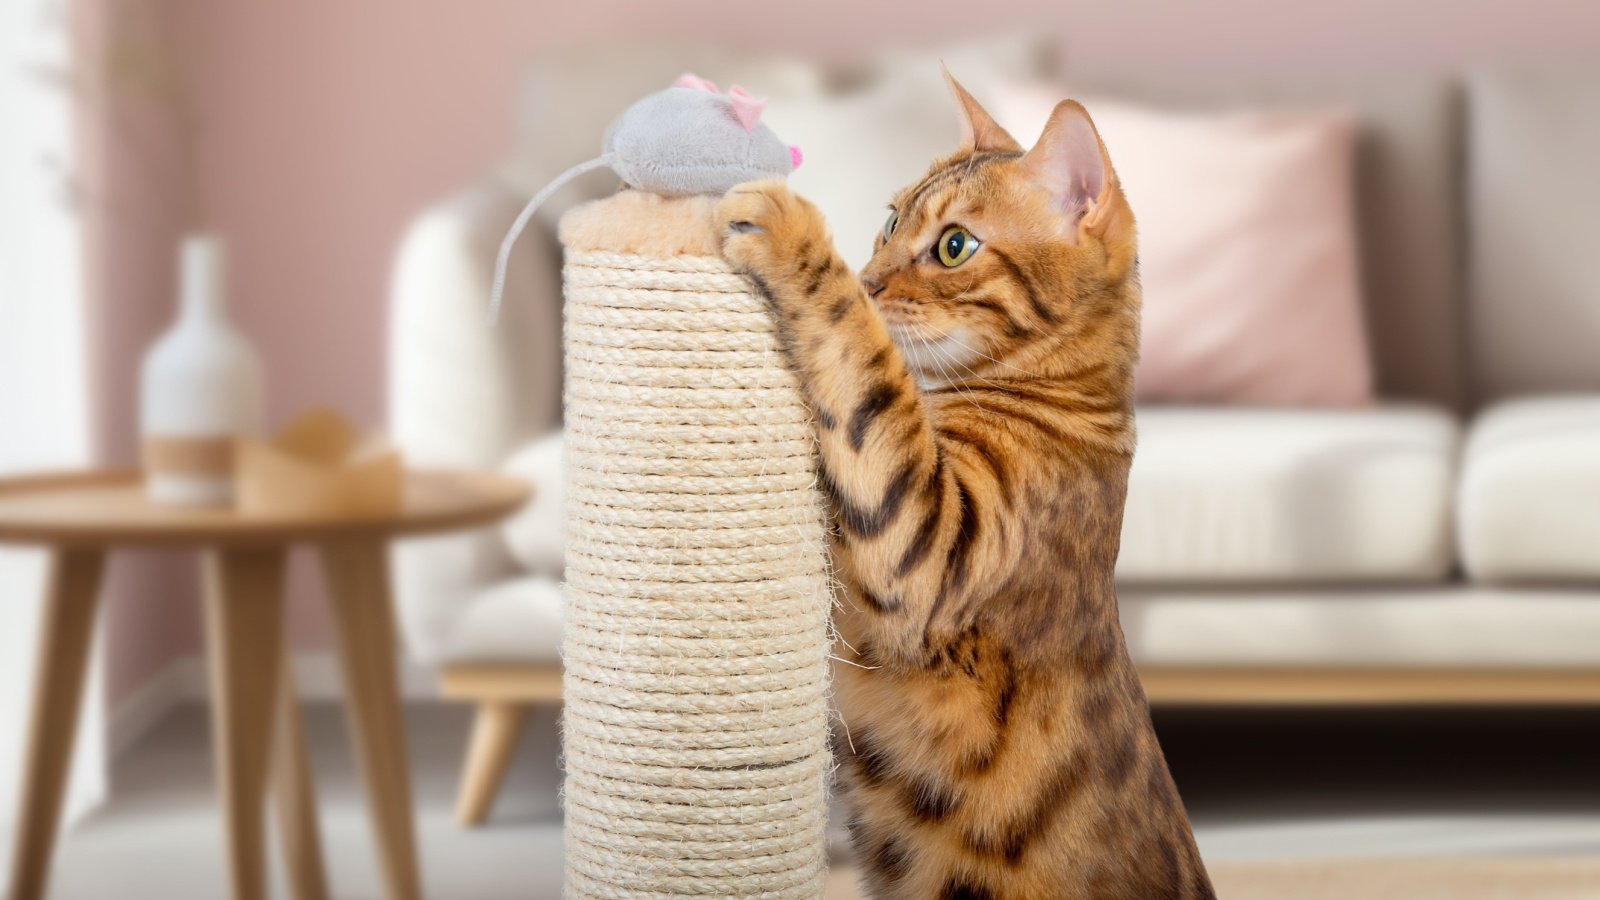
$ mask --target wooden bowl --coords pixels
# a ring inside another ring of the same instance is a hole
[[[380,439],[365,439],[339,414],[326,410],[312,410],[294,419],[272,440],[245,439],[239,443],[235,472],[237,509],[246,513],[269,515],[311,515],[341,517],[391,514],[399,509],[402,500],[403,466],[399,453]]]

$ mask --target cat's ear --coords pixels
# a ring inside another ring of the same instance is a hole
[[[1023,149],[1014,138],[995,122],[974,98],[956,81],[947,68],[941,65],[944,77],[956,101],[960,113],[961,135],[960,153],[969,154],[974,152],[997,151],[1019,152]]]
[[[1116,177],[1103,143],[1085,108],[1074,100],[1063,100],[1055,107],[1037,143],[1022,159],[1020,165],[1023,173],[1050,193],[1061,211],[1069,217],[1070,224],[1075,232],[1080,223],[1092,229],[1101,229],[1107,224],[1112,213]]]

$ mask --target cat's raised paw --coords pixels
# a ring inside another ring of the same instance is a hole
[[[723,257],[737,270],[767,278],[782,275],[784,261],[794,254],[785,251],[800,245],[812,232],[822,230],[822,218],[811,204],[795,195],[781,179],[743,183],[729,191],[714,209],[714,226],[722,239]]]

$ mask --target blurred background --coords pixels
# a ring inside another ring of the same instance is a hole
[[[1222,897],[1600,897],[1600,434],[1600,5],[1562,0],[1153,3],[987,2],[751,4],[482,2],[425,4],[139,0],[9,0],[0,18],[0,473],[140,464],[142,360],[178,315],[184,242],[208,234],[228,261],[219,299],[259,360],[266,428],[321,406],[392,438],[409,462],[554,477],[547,435],[559,427],[559,252],[553,224],[565,209],[617,187],[608,172],[586,175],[541,212],[514,258],[506,321],[491,333],[480,318],[498,239],[533,189],[596,152],[606,122],[686,69],[770,99],[765,121],[806,153],[793,185],[821,204],[851,264],[864,263],[888,196],[955,144],[956,125],[939,60],[1026,146],[1058,98],[1082,98],[1102,131],[1140,221],[1146,310],[1140,432],[1120,569],[1125,629]],[[560,868],[556,710],[545,689],[557,663],[560,518],[538,502],[500,528],[400,547],[395,570],[422,871],[434,896],[556,897]],[[52,897],[220,896],[222,846],[208,766],[200,589],[188,554],[142,550],[113,556],[76,748]],[[329,845],[335,897],[381,896],[348,749],[326,600],[310,561],[295,559],[288,582],[290,642],[307,718]],[[0,829],[16,804],[45,565],[37,550],[0,550]],[[849,853],[839,851],[838,896],[849,896]]]

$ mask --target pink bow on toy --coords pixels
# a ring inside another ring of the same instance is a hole
[[[764,98],[754,98],[740,87],[736,85],[731,87],[728,94],[734,116],[741,126],[747,131],[753,130],[756,125],[767,102]],[[719,90],[715,83],[691,73],[685,73],[674,82],[675,87],[719,93]]]

